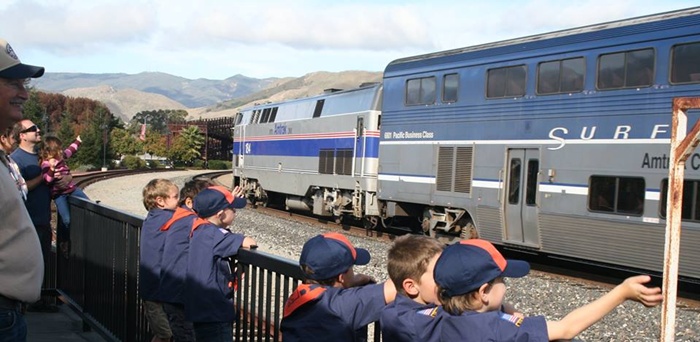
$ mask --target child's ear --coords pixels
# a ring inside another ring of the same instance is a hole
[[[492,288],[493,287],[489,283],[485,283],[487,284],[484,284],[480,287],[479,288],[477,292],[477,297],[482,303],[487,304],[488,304],[489,300],[489,295]]]
[[[404,279],[401,285],[406,294],[410,296],[417,296],[419,293],[418,282],[410,278],[406,278],[408,279]]]
[[[186,197],[185,201],[184,199],[184,203],[188,208],[192,209],[193,207],[193,199],[190,197]]]
[[[155,199],[156,205],[161,208],[165,206],[165,199],[161,196],[157,196]]]

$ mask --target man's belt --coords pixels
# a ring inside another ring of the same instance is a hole
[[[16,310],[20,310],[21,306],[21,302],[17,300],[6,297],[0,294],[0,308],[3,309]]]

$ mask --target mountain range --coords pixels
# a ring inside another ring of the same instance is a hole
[[[145,72],[137,74],[124,74],[46,73],[43,77],[33,80],[32,86],[41,91],[63,94],[72,97],[84,97],[103,102],[115,116],[127,122],[139,111],[166,109],[187,109],[190,119],[211,118],[233,115],[239,108],[251,105],[256,102],[274,102],[321,94],[327,88],[348,89],[355,88],[364,83],[381,81],[382,72],[354,71],[341,72],[315,72],[296,78],[291,77],[258,79],[240,75],[236,75],[223,80],[197,79],[193,80],[158,72]]]

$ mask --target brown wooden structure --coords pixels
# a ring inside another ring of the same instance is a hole
[[[168,124],[169,134],[167,140],[168,149],[173,138],[179,135],[184,128],[191,126],[197,126],[205,136],[205,143],[200,152],[203,159],[208,160],[232,160],[232,154],[233,144],[232,131],[234,124],[234,117],[221,117],[223,118],[203,119],[195,120],[180,124]]]

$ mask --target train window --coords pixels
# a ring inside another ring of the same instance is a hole
[[[262,114],[260,121],[260,123],[267,123],[270,116],[270,114],[271,108],[264,108]]]
[[[672,50],[671,67],[671,83],[696,83],[700,82],[700,63],[697,62],[700,60],[700,43],[693,43],[674,46]]]
[[[575,58],[563,60],[544,62],[539,64],[538,68],[537,93],[541,95],[548,94],[579,92],[583,90],[585,67],[585,62],[583,57]]]
[[[316,102],[316,103],[313,115],[313,119],[314,118],[320,117],[322,112],[325,101],[325,99],[321,99]]]
[[[530,206],[534,206],[536,203],[536,192],[538,179],[539,167],[539,159],[528,159],[527,172],[526,197],[526,205]]]
[[[654,83],[654,68],[655,60],[653,48],[602,55],[599,58],[598,69],[597,88],[602,90],[649,86]]]
[[[487,77],[487,98],[499,98],[521,96],[525,95],[526,83],[526,69],[524,65],[516,66],[501,68],[489,69]]]
[[[278,109],[278,107],[273,107],[269,118],[268,122],[275,122],[276,117]]]
[[[682,211],[681,216],[682,220],[687,221],[693,221],[700,222],[700,180],[684,180],[683,187]],[[666,218],[667,204],[668,179],[664,179],[661,185],[659,213],[660,217]]]
[[[243,118],[243,114],[239,112],[235,114],[234,125],[237,125],[241,123]]]
[[[352,175],[352,169],[353,149],[339,149],[336,151],[335,166],[335,174],[342,175]]]
[[[254,124],[259,122],[260,110],[254,110],[253,115],[251,117],[250,124]]]
[[[435,103],[436,91],[436,80],[433,76],[408,80],[406,84],[406,105],[422,105]]]
[[[334,163],[334,151],[331,149],[321,149],[319,152],[319,168],[318,172],[321,174],[333,174],[334,170],[333,171]]]
[[[457,101],[459,85],[459,74],[448,74],[443,76],[443,87],[442,102],[455,102]]]
[[[590,176],[588,206],[590,211],[603,212],[625,215],[639,215],[643,214],[645,193],[645,183],[643,178],[604,176]]]
[[[518,204],[520,197],[520,183],[522,168],[522,161],[516,157],[511,160],[510,171],[510,178],[508,187],[509,191],[508,196],[508,200],[509,204]]]

